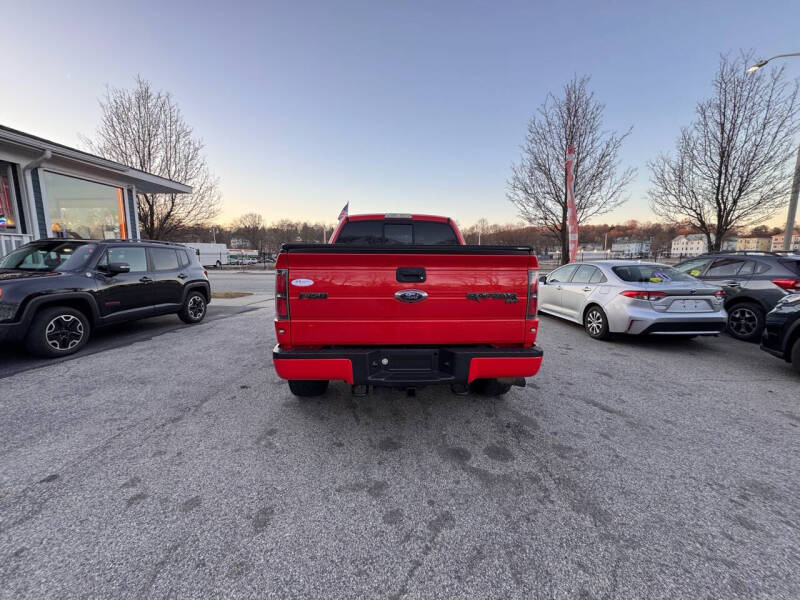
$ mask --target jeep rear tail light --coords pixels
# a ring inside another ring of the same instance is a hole
[[[772,283],[781,288],[787,291],[796,291],[800,290],[800,280],[786,279],[777,279],[772,281]]]
[[[289,308],[288,304],[289,300],[288,295],[288,269],[276,269],[275,288],[275,299],[276,319],[285,320],[289,318]]]
[[[537,270],[528,270],[527,299],[526,318],[536,318],[538,309],[538,274]]]

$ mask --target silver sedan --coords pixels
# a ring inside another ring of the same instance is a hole
[[[616,261],[610,260],[567,264],[540,278],[538,288],[538,307],[540,311],[582,324],[589,335],[596,339],[605,339],[613,333],[666,335],[690,337],[698,335],[715,335],[724,330],[727,317],[724,307],[724,292],[717,286],[710,285],[662,264],[631,261]]]

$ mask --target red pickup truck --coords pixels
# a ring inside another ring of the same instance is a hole
[[[352,216],[342,219],[328,244],[284,244],[276,260],[276,332],[278,342],[272,353],[277,375],[288,380],[291,391],[299,397],[324,394],[330,380],[342,380],[350,384],[355,394],[365,394],[371,385],[411,389],[434,384],[450,384],[456,393],[476,392],[491,395],[501,394],[538,372],[543,353],[535,344],[537,329],[537,259],[529,247],[467,245],[454,222],[446,217],[389,214]]]

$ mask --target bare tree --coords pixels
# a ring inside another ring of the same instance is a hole
[[[663,155],[650,163],[652,188],[649,193],[651,207],[656,214],[672,222],[687,218],[692,226],[706,235],[709,249],[719,250],[724,236],[731,228],[752,226],[769,219],[784,202],[791,184],[791,156],[794,150],[793,140],[800,130],[798,118],[798,83],[787,81],[783,69],[761,70],[748,74],[745,67],[753,62],[751,54],[743,54],[734,59],[722,55],[713,84],[713,96],[697,104],[695,121],[680,132],[674,155]]]
[[[203,154],[204,145],[185,121],[175,101],[169,93],[154,91],[148,81],[137,76],[134,90],[109,87],[100,103],[103,115],[94,139],[82,138],[83,142],[92,152],[109,159],[193,187],[192,194],[155,194],[138,192],[138,217],[143,235],[151,239],[164,239],[173,237],[186,228],[209,222],[220,212],[220,196],[217,179],[210,172]]]
[[[530,224],[547,228],[560,239],[562,263],[569,260],[566,172],[565,162],[568,148],[572,145],[575,149],[574,190],[578,221],[582,223],[617,208],[626,200],[622,195],[635,174],[635,169],[629,168],[619,172],[618,154],[623,142],[631,130],[621,134],[602,130],[604,107],[587,88],[589,77],[575,77],[563,87],[563,97],[550,94],[529,122],[520,163],[512,166],[512,175],[508,183],[507,197],[518,209],[522,218]]]
[[[256,213],[246,213],[233,222],[232,227],[238,237],[244,238],[251,246],[251,248],[258,250],[259,252],[263,251],[266,234],[262,216]]]

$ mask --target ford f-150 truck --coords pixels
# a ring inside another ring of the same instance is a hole
[[[291,391],[298,396],[315,396],[324,393],[330,380],[342,380],[350,384],[355,395],[365,394],[371,385],[410,389],[435,384],[450,384],[455,393],[477,392],[493,396],[507,392],[512,384],[525,385],[524,378],[538,373],[543,353],[535,344],[537,331],[537,258],[529,247],[467,245],[454,222],[446,217],[388,214],[343,217],[328,244],[284,244],[276,261],[275,325],[278,342],[272,353],[277,375],[288,380]]]

